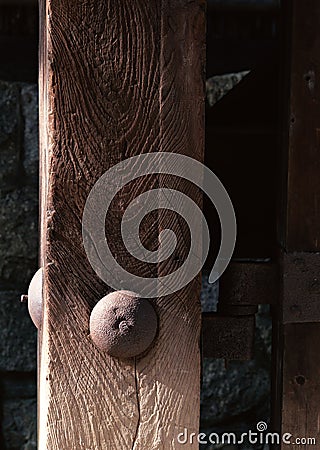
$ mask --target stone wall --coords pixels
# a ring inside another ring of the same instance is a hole
[[[0,82],[0,280],[0,424],[0,448],[11,450],[31,450],[36,448],[36,330],[28,316],[26,304],[20,304],[20,294],[26,293],[29,282],[37,268],[38,238],[38,173],[37,86],[21,83]],[[269,380],[271,345],[271,329],[268,308],[261,308],[257,318],[256,347],[256,356],[253,361],[241,363],[230,363],[226,369],[223,360],[204,360],[203,370],[201,428],[203,432],[246,431],[254,429],[258,421],[268,421],[269,413]],[[202,303],[204,310],[215,310],[218,296],[217,286],[207,285],[205,275],[203,280]],[[224,448],[220,446],[206,446],[207,449]],[[248,450],[253,447],[241,447]]]
[[[0,299],[1,303],[0,314],[0,392],[1,410],[0,448],[15,450],[30,450],[36,447],[36,331],[27,313],[26,305],[20,303],[20,295],[26,292],[30,279],[37,268],[38,238],[37,224],[38,220],[38,147],[37,124],[37,86],[20,83],[0,82]]]

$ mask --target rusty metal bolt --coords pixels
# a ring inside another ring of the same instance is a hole
[[[143,298],[132,292],[123,290],[114,292],[107,295],[98,302],[92,311],[90,318],[90,336],[97,347],[111,356],[121,359],[135,357],[145,352],[151,345],[156,335],[157,331],[158,321],[156,313],[151,303],[147,299]]]
[[[28,308],[30,316],[35,326],[39,329],[42,321],[42,297],[43,275],[43,270],[41,267],[35,274],[32,279],[29,286],[28,293]]]
[[[20,301],[22,302],[20,303],[27,303],[28,301],[28,295],[22,294],[21,297]]]

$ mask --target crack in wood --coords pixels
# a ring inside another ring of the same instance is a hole
[[[136,356],[134,359],[134,373],[135,385],[135,389],[137,404],[137,408],[138,416],[136,429],[132,445],[131,450],[134,450],[136,445],[141,419],[140,399],[139,396],[139,386],[137,373],[137,369]]]

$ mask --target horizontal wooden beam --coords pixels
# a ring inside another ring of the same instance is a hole
[[[253,349],[255,325],[255,315],[237,317],[223,316],[225,315],[214,313],[204,313],[202,317],[202,347],[203,357],[208,357],[217,359],[222,358],[228,360],[250,360],[253,356]]]
[[[221,311],[229,305],[234,305],[241,306],[248,305],[271,304],[276,302],[278,290],[278,269],[276,263],[266,262],[231,262],[220,280],[219,295],[219,310]]]

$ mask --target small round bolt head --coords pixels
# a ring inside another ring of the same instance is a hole
[[[134,357],[144,353],[151,345],[155,338],[157,332],[158,320],[156,313],[150,301],[130,291],[121,290],[108,294],[97,303],[92,311],[90,318],[90,334],[91,338],[97,347],[111,356],[122,359]]]
[[[35,274],[32,279],[29,286],[28,293],[28,308],[30,316],[35,326],[39,329],[42,321],[42,303],[43,305],[42,297],[43,275],[43,270],[41,267]]]

